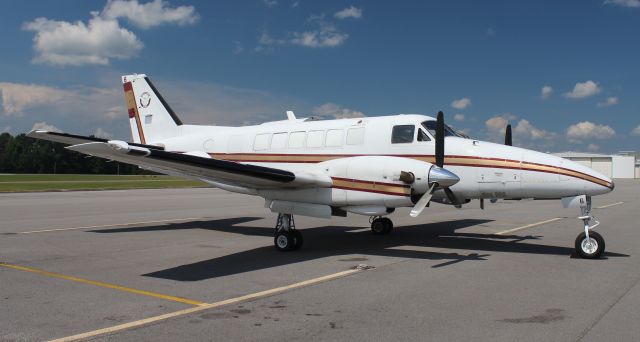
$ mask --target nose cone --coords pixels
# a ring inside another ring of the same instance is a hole
[[[590,195],[599,195],[611,192],[615,186],[613,180],[605,175],[590,168],[574,162],[563,161],[563,165],[569,166],[569,169],[578,173],[577,178],[583,180],[585,194]]]
[[[433,183],[433,182],[437,183],[441,187],[449,187],[459,182],[460,178],[453,173],[443,168],[438,167],[434,165],[429,172],[429,183]]]

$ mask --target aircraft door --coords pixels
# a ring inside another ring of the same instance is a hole
[[[522,186],[521,179],[522,175],[520,167],[521,161],[521,155],[517,154],[517,160],[512,159],[506,160],[497,160],[495,165],[500,167],[481,167],[478,174],[478,185],[481,196],[485,198],[521,198],[522,194]]]

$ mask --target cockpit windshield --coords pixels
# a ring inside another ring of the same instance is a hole
[[[463,138],[469,138],[467,135],[461,132],[455,130],[449,126],[445,124],[444,127],[445,137],[449,136],[453,136]],[[430,132],[432,136],[436,137],[436,130],[437,122],[434,120],[430,121],[426,121],[422,122],[422,126]]]

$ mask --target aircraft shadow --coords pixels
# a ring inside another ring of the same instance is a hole
[[[286,265],[327,257],[357,254],[433,260],[443,260],[432,268],[445,267],[465,260],[484,260],[491,254],[481,254],[477,252],[504,252],[571,256],[574,252],[574,248],[527,243],[524,241],[540,239],[535,236],[480,234],[456,232],[461,229],[490,222],[493,220],[461,219],[457,220],[398,227],[391,235],[376,236],[367,231],[359,231],[362,227],[329,226],[301,229],[305,239],[305,244],[302,250],[286,253],[279,252],[270,244],[266,246],[145,274],[144,276],[181,281],[197,281]],[[220,220],[203,220],[180,223],[170,223],[161,225],[97,230],[91,231],[98,233],[119,233],[190,229],[203,229],[255,236],[273,236],[273,228],[265,227],[249,227],[241,224],[263,218],[257,217],[240,217]],[[426,251],[422,248],[437,248],[474,251],[468,254],[450,253]],[[623,254],[607,252],[606,257],[618,257],[629,256]]]

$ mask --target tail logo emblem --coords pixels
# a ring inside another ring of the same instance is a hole
[[[146,108],[150,105],[151,97],[151,95],[147,92],[145,92],[140,96],[139,101],[140,105],[144,108]]]

